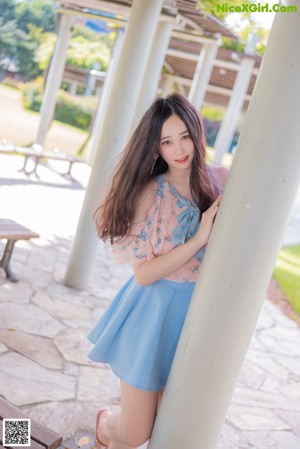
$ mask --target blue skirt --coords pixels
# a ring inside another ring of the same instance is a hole
[[[143,390],[158,391],[165,387],[186,314],[189,306],[195,283],[181,283],[162,279],[148,286],[140,286],[133,275],[125,284],[117,294],[103,316],[89,334],[88,339],[95,345],[88,355],[91,360],[109,364],[116,375],[127,384]]]

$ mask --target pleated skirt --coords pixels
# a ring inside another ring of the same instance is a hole
[[[130,385],[143,390],[158,391],[165,387],[168,376],[193,291],[195,283],[181,283],[162,279],[148,286],[140,286],[133,275],[125,284],[117,294],[104,314],[88,335],[89,341],[95,345],[88,355],[91,360],[109,364],[118,378]]]

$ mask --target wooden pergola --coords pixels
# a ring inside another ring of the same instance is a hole
[[[234,40],[238,40],[237,36],[215,17],[209,14],[203,14],[200,9],[196,9],[198,1],[190,0],[181,0],[179,1],[165,1],[162,13],[165,17],[174,20],[171,37],[164,62],[164,74],[161,81],[165,81],[169,77],[174,81],[177,90],[184,94],[188,95],[196,69],[197,64],[204,42],[211,39],[216,40],[220,35]],[[227,107],[240,65],[244,53],[239,53],[223,48],[219,48],[213,64],[213,68],[202,104],[218,106],[223,108]],[[69,14],[78,14],[113,23],[119,26],[126,26],[130,12],[132,1],[117,1],[89,0],[85,1],[79,0],[60,0],[61,10]],[[261,56],[254,56],[255,63],[247,92],[243,104],[243,110],[247,109],[255,83],[261,62]]]

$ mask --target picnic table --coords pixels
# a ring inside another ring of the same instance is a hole
[[[10,262],[14,247],[15,243],[19,240],[28,240],[32,238],[38,238],[40,235],[34,232],[22,225],[10,219],[0,218],[0,239],[4,239],[8,241],[7,242],[3,254],[2,258],[0,261],[0,267],[3,268],[9,281],[14,282],[18,282],[18,280],[11,270],[10,266]]]

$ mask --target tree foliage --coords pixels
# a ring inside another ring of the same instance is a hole
[[[9,60],[18,66],[24,80],[29,80],[41,74],[47,67],[52,56],[56,40],[55,27],[55,17],[54,2],[50,0],[29,0],[25,1],[13,0],[0,0],[0,69],[2,60]],[[72,36],[67,54],[67,63],[87,69],[93,68],[96,62],[104,72],[107,68],[116,33],[112,32],[107,34],[96,32],[81,24],[74,24]]]
[[[15,12],[17,19],[18,24],[18,28],[22,29],[23,31],[27,32],[29,26],[33,25],[39,28],[45,32],[55,32],[55,17],[54,2],[47,0],[31,0],[24,2],[17,2],[15,6]]]
[[[53,2],[49,0],[32,0],[25,2],[19,2],[15,0],[0,0],[0,61],[8,60],[12,62],[18,67],[20,72],[25,80],[34,78],[42,72],[35,58],[35,53],[41,42],[42,33],[45,29],[50,31],[54,29],[54,9]]]
[[[256,47],[256,52],[261,55],[263,55],[265,50],[269,34],[269,31],[262,28],[258,29],[250,11],[240,12],[238,20],[240,26],[239,32],[234,28],[234,34],[238,35],[239,41],[234,40],[226,37],[223,37],[221,46],[232,50],[242,52],[244,51],[248,40],[251,34],[255,34],[259,37]],[[237,7],[243,5],[251,5],[254,1],[246,0],[200,0],[202,1],[197,3],[200,10],[205,13],[211,14],[226,24],[226,20],[232,12],[229,11],[229,7]],[[225,5],[224,10],[220,9],[220,5]]]
[[[99,63],[102,71],[106,71],[110,58],[113,45],[115,38],[115,33],[113,32],[107,35],[97,33],[82,25],[76,25],[74,28],[72,37],[67,54],[67,61],[69,64],[76,65],[83,68],[92,69],[95,63]]]

